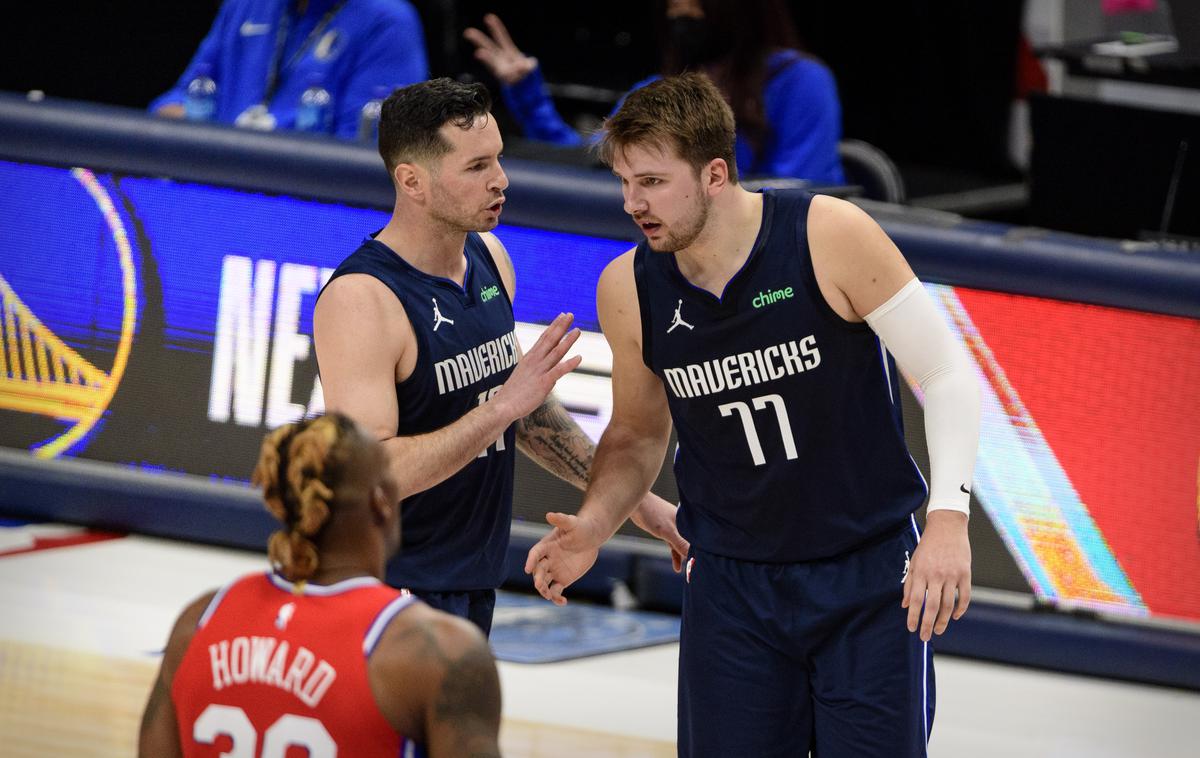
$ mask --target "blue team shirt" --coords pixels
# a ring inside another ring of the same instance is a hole
[[[507,379],[518,357],[512,306],[493,259],[479,234],[469,233],[464,251],[468,263],[463,285],[419,271],[381,243],[371,238],[339,265],[329,280],[351,273],[369,274],[386,284],[402,303],[416,338],[418,356],[412,375],[396,387],[399,416],[397,435],[414,435],[433,431],[452,423],[480,404]],[[441,483],[402,502],[402,546],[388,573],[405,587],[429,591],[462,591],[497,588],[503,582],[511,519],[516,425],[512,425],[474,461]]]
[[[150,104],[150,111],[167,104],[182,104],[199,64],[209,64],[217,87],[217,121],[232,124],[244,110],[263,101],[270,64],[276,50],[278,30],[286,15],[287,34],[279,66],[279,84],[268,106],[280,130],[293,128],[300,96],[314,78],[319,79],[333,99],[332,134],[346,138],[356,137],[362,106],[375,96],[376,87],[393,88],[425,80],[429,74],[421,20],[407,0],[347,0],[317,35],[311,33],[340,0],[310,0],[303,16],[295,13],[293,0],[225,0],[210,30],[175,86]]]
[[[925,482],[905,447],[897,368],[867,324],[846,322],[831,309],[818,289],[807,244],[807,214],[812,195],[796,191],[765,191],[761,231],[743,268],[729,281],[721,298],[691,284],[679,271],[674,254],[657,253],[640,243],[634,259],[645,363],[663,382],[679,443],[674,468],[681,498],[677,527],[690,542],[704,551],[751,562],[799,562],[838,555],[904,527],[926,496]]]

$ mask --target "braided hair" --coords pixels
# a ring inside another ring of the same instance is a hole
[[[268,547],[269,558],[275,570],[290,581],[299,582],[311,578],[319,564],[319,556],[314,540],[328,521],[336,487],[350,454],[355,427],[350,419],[340,414],[332,414],[283,426],[271,432],[264,438],[259,458],[251,479],[252,483],[262,487],[266,507],[284,526],[271,535]]]

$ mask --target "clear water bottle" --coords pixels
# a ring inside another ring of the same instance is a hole
[[[190,121],[213,121],[216,115],[217,105],[217,86],[211,75],[212,71],[211,64],[201,63],[196,68],[194,77],[187,86],[184,110],[185,118]]]
[[[296,116],[295,127],[296,131],[324,133],[332,132],[332,99],[329,92],[324,88],[322,80],[318,77],[313,77],[302,94]]]
[[[367,102],[361,110],[357,136],[360,142],[372,144],[378,144],[378,129],[381,113],[382,103],[390,93],[390,88],[385,86],[378,86],[373,89],[372,99]]]

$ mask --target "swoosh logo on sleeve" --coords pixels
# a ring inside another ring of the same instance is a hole
[[[255,36],[267,33],[270,29],[270,24],[266,23],[257,23],[249,21],[244,21],[240,28],[240,36]]]

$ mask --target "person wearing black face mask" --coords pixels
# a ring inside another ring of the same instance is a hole
[[[661,76],[692,70],[705,72],[723,92],[734,112],[737,126],[736,155],[738,170],[744,176],[795,177],[820,183],[839,184],[845,181],[836,146],[841,137],[841,107],[832,73],[819,61],[799,51],[790,15],[781,0],[666,0],[662,7],[663,35]],[[487,30],[467,29],[463,35],[476,46],[475,55],[501,83],[504,101],[528,138],[561,145],[580,145],[589,140],[569,127],[557,112],[545,86],[536,58],[526,55],[516,46],[500,18],[488,13],[483,22]],[[635,90],[659,78],[658,74],[633,85]]]
[[[681,69],[696,69],[720,60],[732,50],[735,39],[731,36],[722,37],[709,19],[702,16],[683,15],[667,18],[669,45],[678,57]]]

